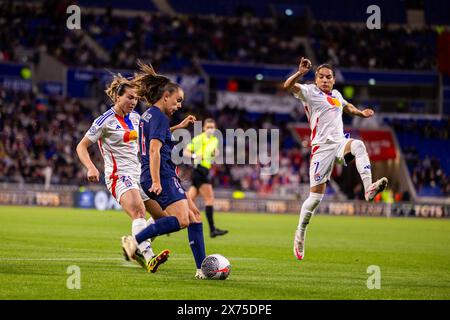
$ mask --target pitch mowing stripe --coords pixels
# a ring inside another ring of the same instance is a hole
[[[0,258],[0,262],[5,261],[3,262],[14,261],[87,261],[85,262],[94,261],[123,261],[123,258],[114,258],[109,258]],[[194,258],[191,256],[185,255],[180,254],[176,256],[170,256],[169,260],[189,260]],[[233,257],[228,258],[231,260],[248,261],[253,261],[262,260],[264,259],[256,258]]]

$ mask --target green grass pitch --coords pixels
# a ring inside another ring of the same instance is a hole
[[[281,215],[222,213],[216,214],[216,225],[231,230],[228,235],[212,239],[205,233],[207,254],[220,253],[230,259],[232,270],[230,277],[224,281],[194,279],[195,266],[187,240],[187,231],[160,237],[154,243],[155,252],[167,248],[172,251],[170,259],[155,274],[147,273],[135,264],[123,261],[119,237],[130,232],[130,219],[122,212],[58,208],[8,207],[2,206],[0,212],[0,299],[226,299],[413,299],[450,299],[450,220],[431,219],[318,216],[313,217],[308,233],[305,261],[295,261],[292,251],[293,234],[298,220],[298,215]],[[367,289],[367,268],[371,265],[379,266],[381,273],[381,289]],[[68,266],[77,265],[81,273],[81,289],[69,290],[65,284],[71,275],[67,273]]]

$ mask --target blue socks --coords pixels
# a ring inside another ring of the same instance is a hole
[[[140,243],[144,241],[153,237],[178,231],[180,230],[180,226],[177,218],[173,216],[169,216],[156,220],[155,223],[148,226],[135,236],[136,242]]]
[[[191,223],[188,227],[188,237],[190,246],[196,263],[197,269],[200,269],[203,261],[206,255],[205,253],[205,249],[203,233],[203,227],[202,223]]]

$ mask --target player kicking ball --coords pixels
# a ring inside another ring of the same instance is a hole
[[[343,128],[342,113],[345,112],[350,115],[368,118],[374,115],[374,111],[370,109],[358,110],[355,106],[343,99],[341,93],[333,88],[335,81],[335,73],[332,65],[324,64],[317,67],[315,74],[315,84],[300,84],[296,82],[311,69],[311,61],[302,57],[297,72],[288,78],[284,84],[284,88],[290,92],[298,99],[303,102],[305,111],[311,130],[310,188],[309,197],[303,202],[298,227],[295,234],[294,245],[294,255],[299,260],[303,260],[305,253],[305,240],[306,230],[312,216],[322,200],[326,189],[326,183],[330,178],[335,161],[342,164],[346,164],[354,160],[365,190],[365,200],[369,202],[373,200],[375,196],[386,188],[389,179],[384,177],[372,183],[371,165],[365,145],[361,140],[345,138]]]
[[[172,159],[172,152],[174,145],[169,125],[170,119],[174,113],[181,108],[184,97],[184,92],[182,88],[167,77],[157,74],[151,65],[139,63],[140,72],[135,74],[134,81],[137,88],[136,94],[148,103],[148,110],[140,117],[139,128],[139,143],[141,159],[141,171],[140,182],[143,190],[149,198],[155,200],[168,215],[159,219],[136,235],[122,237],[122,248],[126,256],[131,257],[135,254],[141,243],[145,243],[147,240],[160,235],[172,233],[187,228],[189,242],[196,265],[196,271],[195,278],[204,280],[205,276],[201,270],[201,265],[206,255],[203,232],[203,225],[201,221],[200,212],[192,210],[193,202],[186,194],[176,173],[176,166]]]

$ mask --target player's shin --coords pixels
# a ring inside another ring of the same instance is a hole
[[[197,269],[201,269],[201,265],[206,255],[205,250],[203,231],[203,223],[191,223],[188,227],[188,237],[190,246],[196,263]]]
[[[372,183],[371,165],[368,154],[365,146],[363,142],[359,140],[354,140],[351,142],[350,151],[355,157],[356,166],[362,180],[364,187],[366,193]]]
[[[307,226],[309,223],[316,209],[320,203],[323,198],[323,194],[315,193],[311,192],[308,197],[304,202],[302,206],[299,221],[298,228],[296,228],[300,231],[300,235],[303,240],[305,235]]]
[[[138,248],[140,251],[144,256],[146,260],[150,260],[154,255],[154,253],[151,247],[151,243],[149,239],[145,241],[141,242],[138,244]],[[146,228],[146,220],[143,218],[138,218],[133,220],[132,225],[132,235],[135,236],[139,233]]]
[[[213,210],[214,210],[213,206],[209,205],[206,205],[205,207],[205,211],[208,222],[210,228],[210,232],[214,231],[215,229],[214,221],[213,216]]]
[[[315,193],[311,192],[308,198],[304,202],[301,209],[300,217],[298,227],[295,234],[294,243],[294,254],[298,260],[302,260],[305,255],[305,242],[306,230],[309,223],[316,209],[320,203],[323,197],[323,194]]]

